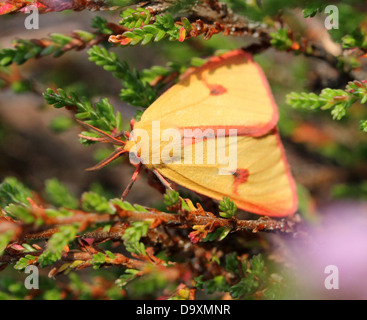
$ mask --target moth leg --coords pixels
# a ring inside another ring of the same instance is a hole
[[[129,183],[125,189],[121,196],[121,200],[124,200],[127,196],[132,187],[138,176],[142,168],[142,163],[140,162],[136,167],[136,168]]]
[[[129,123],[130,125],[131,132],[134,128],[134,126],[136,122],[134,118],[132,118]]]
[[[170,184],[156,169],[152,169],[153,172],[161,182],[166,188],[166,189],[173,190],[173,189]]]

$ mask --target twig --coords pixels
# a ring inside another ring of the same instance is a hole
[[[141,212],[127,211],[117,207],[117,215],[89,213],[79,210],[74,210],[72,216],[68,217],[57,218],[45,216],[42,212],[43,208],[33,209],[33,214],[38,217],[42,217],[45,226],[54,228],[25,234],[23,237],[28,240],[35,239],[47,239],[58,230],[55,226],[68,225],[76,223],[81,223],[83,229],[95,224],[131,221],[140,221],[149,220],[157,222],[156,226],[162,225],[169,227],[191,228],[198,225],[203,226],[209,225],[214,229],[221,227],[231,228],[233,232],[242,230],[254,232],[255,233],[259,231],[276,232],[287,234],[295,232],[296,222],[290,219],[284,219],[277,220],[266,217],[262,217],[256,220],[241,220],[236,218],[226,219],[217,217],[210,213],[205,213],[205,215],[199,215],[194,212],[188,212],[184,211],[179,214],[173,214],[152,210],[148,212]],[[116,233],[105,233],[102,237],[109,238],[118,238],[122,235],[121,230],[115,230]],[[101,238],[101,233],[96,234],[91,234],[83,237],[92,237],[97,236]],[[21,226],[21,224],[16,223],[16,225]]]
[[[24,8],[33,5],[37,7],[40,13],[46,13],[55,11],[72,10],[76,11],[89,10],[93,11],[102,10],[115,10],[119,8],[119,6],[114,5],[114,1],[106,0],[36,0],[32,1],[26,0],[9,0],[5,1],[0,1],[0,7],[3,6],[5,11],[0,11],[0,14],[23,12],[25,11]]]

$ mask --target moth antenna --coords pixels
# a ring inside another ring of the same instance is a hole
[[[85,122],[84,122],[77,119],[76,118],[77,122],[86,127],[97,132],[102,135],[110,142],[116,145],[118,145],[122,146],[126,144],[125,142],[118,139],[111,135],[110,135],[103,131]],[[90,140],[95,141],[88,137],[87,139]]]
[[[124,147],[120,147],[113,152],[106,158],[100,162],[96,165],[90,168],[86,169],[86,171],[93,171],[98,170],[105,166],[123,154],[128,152],[129,151],[122,148]]]
[[[81,138],[91,141],[105,143],[111,143],[111,141],[105,138],[99,138],[86,136],[82,134],[77,135]]]

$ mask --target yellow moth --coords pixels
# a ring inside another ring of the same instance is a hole
[[[118,137],[106,134],[93,127],[105,137],[100,139],[120,146],[112,155],[91,169],[98,169],[123,154],[129,152],[131,162],[137,166],[134,175],[123,195],[127,194],[142,167],[145,166],[156,174],[166,186],[169,186],[164,177],[196,192],[218,200],[228,197],[234,201],[240,209],[254,213],[276,217],[286,216],[294,213],[297,207],[297,197],[295,184],[290,171],[276,125],[279,117],[278,110],[263,72],[250,55],[241,50],[236,50],[210,60],[201,67],[189,71],[181,77],[180,81],[160,96],[143,114],[140,120],[134,124],[129,141],[125,142]]]

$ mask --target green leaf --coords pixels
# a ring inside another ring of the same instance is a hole
[[[122,201],[119,199],[113,199],[109,201],[111,202],[111,204],[119,207],[124,210],[128,211],[141,212],[148,212],[148,211],[145,207],[138,205],[133,205],[126,201]]]
[[[121,288],[124,288],[129,282],[136,278],[139,272],[139,270],[131,269],[126,269],[124,274],[119,277],[120,278],[116,280],[115,284]]]
[[[360,123],[360,130],[364,132],[367,132],[367,120],[361,120]]]
[[[0,206],[3,208],[11,203],[28,204],[27,198],[32,196],[32,192],[14,177],[9,177],[4,179],[0,186]]]
[[[218,240],[219,241],[223,240],[230,232],[232,229],[233,228],[222,227],[218,227],[214,232],[210,233],[202,240],[203,242],[212,241]]]
[[[252,274],[253,274],[261,281],[265,281],[266,276],[265,263],[262,256],[259,254],[251,258],[250,262],[252,270]]]
[[[53,41],[61,46],[64,46],[68,44],[73,41],[73,39],[72,37],[61,34],[56,33],[52,33],[51,35],[50,33],[50,37]]]
[[[323,89],[319,95],[312,93],[304,93],[306,92],[299,93],[293,92],[287,95],[286,100],[287,104],[288,104],[295,108],[299,108],[309,110],[313,110],[317,109],[326,110],[331,109],[331,114],[334,120],[340,120],[345,117],[349,108],[355,103],[359,101],[363,103],[367,102],[367,81],[350,81],[344,90],[327,88]],[[364,130],[363,122],[361,122],[362,126],[360,126],[362,131]]]
[[[167,207],[173,206],[177,204],[179,201],[180,197],[179,193],[174,190],[167,190],[165,194],[164,195],[164,202]]]
[[[114,208],[109,202],[106,198],[94,192],[90,191],[91,192],[84,192],[82,196],[81,203],[83,210],[91,212],[91,211],[95,211],[99,213],[107,213],[112,214],[116,213]]]
[[[308,4],[306,8],[302,10],[303,16],[305,18],[310,18],[314,17],[317,13],[322,12],[324,8],[324,5],[318,4]]]
[[[201,290],[204,289],[207,294],[212,294],[215,292],[224,292],[228,291],[229,287],[225,277],[221,275],[216,276],[212,279],[204,281],[202,280],[203,276],[201,274],[201,276],[194,278],[194,279],[196,283],[196,287]]]
[[[129,252],[134,253],[140,255],[146,255],[144,243],[139,242],[142,237],[146,236],[147,233],[151,222],[143,221],[132,222],[132,226],[126,229],[124,234],[122,237],[123,240],[126,248]]]
[[[92,106],[91,102],[85,97],[79,98],[74,92],[66,92],[60,88],[55,92],[51,89],[47,89],[43,95],[48,104],[52,105],[56,108],[69,107],[76,108],[76,112],[75,116],[80,120],[82,120],[93,126],[98,128],[105,132],[110,133],[121,125],[121,114],[118,112],[115,113],[114,108],[107,98],[102,98]],[[90,144],[94,142],[85,139],[81,139],[83,144]],[[95,137],[99,137],[95,132],[84,134]]]
[[[235,274],[238,274],[239,270],[239,265],[236,252],[232,252],[232,253],[226,255],[225,258],[225,268],[229,271]]]
[[[116,256],[111,252],[107,250],[106,253],[107,256],[111,259],[116,259]]]
[[[49,201],[56,206],[59,207],[63,206],[63,207],[71,209],[77,209],[79,205],[78,201],[70,192],[65,185],[64,185],[57,179],[56,178],[52,179],[46,180],[45,185],[46,185],[45,192]]]
[[[92,27],[96,29],[98,29],[99,32],[103,34],[108,34],[108,35],[113,33],[113,31],[109,28],[107,26],[107,21],[106,19],[99,16],[97,16],[92,19]]]
[[[68,226],[61,226],[58,232],[54,233],[48,242],[46,250],[40,255],[38,261],[42,268],[51,264],[59,260],[65,247],[66,246],[75,239],[78,231],[78,225],[70,225]]]
[[[226,218],[234,218],[237,212],[237,207],[235,203],[227,197],[225,197],[224,199],[220,201],[219,208],[221,212],[219,213],[221,217]]]
[[[14,231],[7,231],[1,234],[0,235],[0,257],[4,252],[4,251],[10,242],[14,234]]]
[[[256,290],[257,286],[256,282],[253,278],[253,276],[250,276],[246,278],[243,278],[236,284],[230,287],[229,292],[232,298],[234,299],[238,299],[242,297],[243,296],[248,295],[252,293]]]
[[[24,257],[20,258],[16,264],[15,264],[14,268],[17,270],[24,270],[27,266],[32,264],[33,263],[37,260],[37,257],[31,255],[27,255]]]
[[[34,216],[33,216],[29,207],[23,204],[11,204],[6,207],[5,206],[5,211],[14,219],[20,221],[21,221],[26,224],[31,224],[35,222],[36,220]],[[38,221],[39,224],[42,224],[42,220]]]
[[[293,42],[289,37],[288,31],[286,28],[283,28],[279,29],[275,32],[270,33],[271,38],[270,42],[272,45],[273,46],[280,50],[287,50],[291,48],[293,44]]]
[[[108,51],[104,48],[94,46],[88,51],[89,55],[89,60],[96,63],[97,65],[102,66],[106,69],[111,71],[116,78],[120,79],[124,88],[122,90],[120,96],[122,100],[127,102],[132,105],[145,108],[152,104],[157,99],[157,92],[147,83],[142,81],[139,73],[135,70],[131,70],[125,61],[120,61],[114,53]],[[138,35],[131,33],[127,34],[135,38]]]
[[[91,262],[93,266],[94,269],[99,269],[102,265],[106,263],[106,257],[102,252],[98,252],[98,253],[93,255],[93,258]]]
[[[30,245],[26,243],[22,243],[22,245],[26,250],[23,252],[36,252],[37,250]]]

